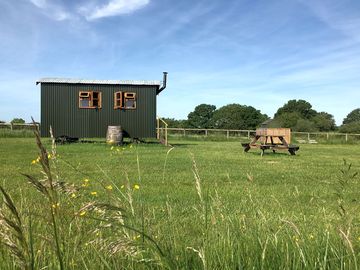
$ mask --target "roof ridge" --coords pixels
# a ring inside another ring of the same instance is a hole
[[[36,84],[43,83],[58,83],[79,84],[118,84],[137,85],[153,85],[160,86],[161,82],[157,80],[99,80],[81,79],[61,78],[52,77],[48,77],[46,78],[42,78],[37,81],[36,80]]]

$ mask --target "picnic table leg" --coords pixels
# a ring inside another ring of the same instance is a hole
[[[261,136],[256,135],[252,141],[251,140],[250,145],[255,144],[260,137]]]
[[[296,155],[295,150],[291,148],[288,149],[288,150],[291,155]]]
[[[251,148],[250,145],[246,145],[248,146],[244,147],[244,152],[248,152],[250,149]]]
[[[249,144],[242,144],[243,148],[244,148],[244,152],[248,152],[251,148],[251,145],[255,144],[260,137],[261,136],[256,135]]]
[[[281,141],[284,146],[288,147],[288,144],[284,138],[285,137],[279,136],[280,141]]]

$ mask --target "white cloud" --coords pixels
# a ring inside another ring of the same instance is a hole
[[[84,17],[89,21],[107,17],[115,16],[132,13],[144,7],[149,4],[150,0],[108,0],[106,4],[98,5],[98,3],[103,1],[95,0],[88,0],[86,4],[82,6],[78,7],[76,11],[74,10],[74,6],[66,6],[60,1],[36,0],[27,0],[35,6],[40,9],[43,14],[52,19],[57,21],[61,21],[68,20],[78,17],[79,14]]]
[[[30,2],[34,4],[36,6],[40,8],[45,8],[47,4],[46,0],[30,0]]]
[[[308,1],[298,0],[305,5],[322,21],[331,28],[339,31],[345,35],[349,37],[356,42],[360,42],[360,19],[359,19],[357,9],[349,9],[349,6],[344,4],[342,1],[332,0],[328,0],[325,2]]]
[[[114,16],[131,13],[146,6],[151,0],[110,0],[108,3],[102,6],[88,7],[83,7],[78,10],[88,20],[93,20],[102,18],[107,17]]]
[[[69,19],[71,19],[72,15],[69,13],[65,11],[59,10],[57,11],[55,11],[53,16],[51,17],[57,21],[63,21]]]
[[[72,14],[66,11],[64,7],[53,2],[49,2],[46,0],[29,0],[30,2],[38,8],[42,10],[40,11],[46,16],[54,20],[58,21],[62,21],[67,20],[72,18]]]

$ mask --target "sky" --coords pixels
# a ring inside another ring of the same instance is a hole
[[[360,107],[360,0],[185,0],[8,0],[0,0],[0,120],[9,121],[17,116],[29,121],[32,115],[36,120],[40,120],[40,86],[34,83],[39,79],[45,77],[123,80],[162,80],[162,71],[168,71],[168,86],[158,97],[158,116],[184,119],[198,105],[204,103],[219,107],[232,103],[252,106],[271,117],[289,99],[303,99],[311,103],[315,110],[331,113],[339,126],[349,112]]]

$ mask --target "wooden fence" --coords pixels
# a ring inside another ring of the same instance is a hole
[[[221,136],[227,139],[235,137],[241,137],[249,139],[256,134],[256,130],[238,130],[216,129],[206,129],[184,128],[167,128],[169,135],[186,136],[195,136],[193,135],[209,137],[210,136]],[[343,141],[347,142],[351,140],[360,142],[360,134],[353,134],[330,132],[290,132],[296,141],[300,140],[301,141],[310,142],[316,143],[316,140],[327,141],[334,140],[334,139]]]
[[[238,130],[216,129],[207,129],[185,128],[170,128],[168,127],[166,128],[168,135],[187,136],[203,136],[207,137],[212,136],[219,136],[223,137],[227,139],[239,137],[250,139],[257,132],[254,130]],[[314,140],[329,141],[334,139],[339,140],[346,142],[351,141],[360,141],[360,134],[353,134],[330,132],[291,132],[292,136],[298,141],[314,142]],[[34,124],[22,124],[0,123],[0,129],[4,128],[14,130],[28,129],[30,130],[34,128]],[[159,128],[158,133],[160,130],[165,128]],[[39,123],[35,125],[39,127]]]
[[[30,130],[34,129],[34,124],[21,124],[15,123],[17,124],[9,123],[0,123],[0,129],[6,129],[17,130],[21,130],[25,129]],[[37,124],[35,125],[38,127],[41,125]]]

